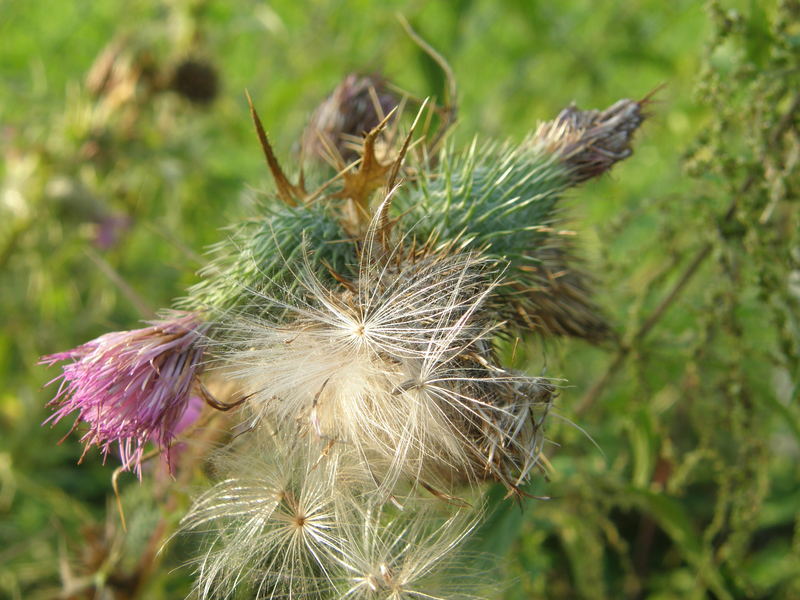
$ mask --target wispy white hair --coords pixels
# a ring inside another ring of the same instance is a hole
[[[239,380],[248,395],[253,424],[263,419],[305,435],[352,447],[381,490],[390,494],[401,477],[433,487],[494,477],[513,487],[525,478],[539,453],[541,420],[530,419],[533,407],[549,403],[553,387],[542,380],[513,374],[494,366],[491,338],[496,326],[481,308],[498,283],[495,264],[470,253],[454,252],[433,255],[404,252],[398,244],[387,249],[377,236],[378,215],[362,248],[358,276],[353,282],[333,287],[326,285],[309,265],[296,275],[300,284],[281,298],[261,297],[264,304],[279,307],[280,319],[241,316],[228,325],[224,361],[229,374]]]
[[[355,505],[340,518],[345,542],[338,561],[341,567],[336,597],[345,600],[410,600],[414,599],[447,600],[474,598],[474,574],[463,568],[457,575],[451,568],[465,539],[471,534],[480,517],[480,510],[462,509],[446,517],[442,516],[428,506],[418,506],[416,511],[397,511],[374,505]]]
[[[182,529],[207,533],[208,549],[197,561],[196,592],[201,599],[226,599],[235,597],[245,591],[257,598],[318,598],[333,587],[330,568],[336,564],[328,557],[338,551],[343,541],[336,535],[335,495],[354,488],[342,452],[328,452],[319,444],[299,443],[285,436],[258,430],[244,435],[218,457],[217,461],[224,478],[196,499],[182,523]]]

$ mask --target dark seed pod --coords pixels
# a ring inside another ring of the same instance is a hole
[[[198,104],[211,104],[217,95],[219,87],[219,79],[217,71],[208,61],[196,58],[186,58],[178,63],[172,70],[168,87],[191,102]]]

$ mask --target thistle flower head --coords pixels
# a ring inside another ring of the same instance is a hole
[[[69,351],[43,357],[41,363],[50,365],[69,360],[62,368],[62,374],[52,381],[61,381],[57,394],[50,404],[56,409],[47,422],[56,423],[71,413],[77,412],[78,421],[86,422],[90,427],[81,439],[88,447],[96,444],[106,456],[114,444],[118,444],[123,467],[141,474],[141,460],[146,443],[151,441],[166,449],[174,437],[185,425],[190,403],[204,352],[203,334],[207,326],[194,313],[175,313],[171,318],[152,322],[148,327],[136,330],[109,333]]]
[[[292,270],[300,263],[303,250],[312,251],[333,269],[340,272],[355,261],[352,245],[344,241],[346,236],[330,208],[319,202],[293,207],[285,206],[269,208],[265,217],[249,220],[232,232],[229,238],[212,247],[212,260],[201,272],[203,279],[191,288],[189,296],[180,303],[183,307],[192,310],[201,309],[216,315],[248,305],[257,312],[265,307],[254,305],[252,291],[257,290],[271,296],[284,295],[281,286],[295,287]],[[316,267],[315,272],[325,275],[326,270],[321,264]]]

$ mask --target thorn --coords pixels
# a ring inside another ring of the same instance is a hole
[[[429,147],[431,153],[435,152],[447,132],[457,119],[458,108],[457,103],[457,82],[452,69],[443,56],[439,53],[416,33],[408,21],[402,14],[398,13],[397,17],[406,33],[416,45],[432,59],[443,71],[447,84],[445,89],[444,106],[440,110],[442,121],[437,130],[434,138]]]
[[[392,197],[395,190],[395,182],[410,146],[411,140],[421,117],[428,103],[427,97],[418,111],[406,137],[400,151],[397,156],[390,169],[386,185],[386,191],[385,195],[386,201],[382,211],[379,225],[379,229],[385,246],[391,232],[392,223],[390,221],[388,215]]]
[[[668,86],[666,82],[662,82],[645,95],[638,103],[641,106],[647,105],[655,101],[654,97]]]
[[[238,407],[248,400],[249,400],[252,394],[246,395],[232,402],[226,403],[218,400],[200,380],[197,381],[200,393],[205,403],[214,409],[225,412],[229,411]]]
[[[302,185],[298,186],[291,183],[283,172],[275,155],[254,105],[252,99],[247,90],[244,91],[248,102],[250,114],[255,126],[257,134],[269,168],[272,175],[275,180],[279,197],[285,203],[290,206],[297,206],[297,200],[301,198],[305,197],[306,193]]]
[[[365,136],[362,148],[362,154],[358,170],[354,172],[346,170],[342,172],[344,183],[343,188],[333,196],[350,199],[356,211],[357,223],[362,224],[370,219],[369,199],[373,191],[385,184],[387,176],[393,164],[382,165],[375,155],[375,142],[378,136],[397,112],[397,106],[384,117],[384,119]]]
[[[364,172],[372,170],[376,168],[384,168],[380,164],[375,154],[375,142],[378,136],[386,127],[389,121],[397,112],[397,107],[395,107],[384,117],[382,121],[371,130],[366,136],[364,140],[362,159],[359,172]]]
[[[424,481],[419,480],[419,484],[435,497],[460,508],[471,508],[471,504],[464,499],[454,496],[453,496],[435,488]]]
[[[420,119],[420,118],[428,104],[430,98],[426,98],[418,111],[396,159],[391,170],[387,185],[387,190],[392,189],[394,186],[395,181],[406,155],[413,135]]]

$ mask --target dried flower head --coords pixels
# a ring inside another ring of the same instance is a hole
[[[182,531],[205,532],[209,537],[206,552],[197,561],[196,591],[200,599],[243,597],[268,598],[441,598],[430,594],[432,588],[441,585],[433,570],[447,564],[457,546],[470,534],[478,520],[479,512],[465,509],[446,517],[433,510],[430,502],[410,501],[402,510],[369,501],[363,494],[365,479],[351,448],[258,428],[242,436],[216,458],[218,469],[224,479],[198,497],[182,522]]]
[[[125,104],[132,101],[139,95],[147,96],[157,90],[159,66],[153,52],[152,44],[142,36],[124,35],[116,38],[106,45],[95,59],[86,76],[86,86],[91,94],[103,99],[110,109],[116,109]]]
[[[388,88],[384,79],[376,75],[367,75],[349,74],[315,110],[303,135],[302,141],[303,155],[327,161],[332,152],[338,153],[343,162],[348,163],[358,158],[363,135],[375,128],[399,103],[398,99]]]
[[[634,133],[645,119],[642,109],[643,102],[621,99],[603,111],[593,110],[582,111],[573,104],[562,110],[556,118],[540,125],[533,138],[533,144],[541,144],[550,152],[556,154],[569,165],[573,182],[580,183],[606,172],[616,163],[632,155],[630,143]]]
[[[56,423],[73,412],[78,412],[77,424],[81,421],[89,423],[89,429],[81,439],[87,446],[97,445],[106,456],[114,444],[118,445],[123,468],[141,473],[141,461],[145,445],[151,441],[166,449],[179,430],[185,426],[184,419],[201,370],[205,344],[203,338],[207,326],[195,313],[174,313],[170,318],[151,322],[149,327],[136,330],[109,333],[69,351],[43,357],[41,363],[50,365],[63,361],[72,361],[62,366],[62,373],[53,381],[62,380],[59,389],[51,403],[56,412],[46,421]]]

